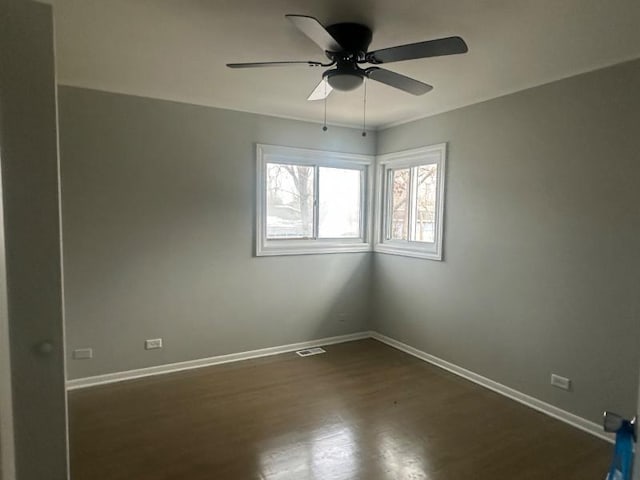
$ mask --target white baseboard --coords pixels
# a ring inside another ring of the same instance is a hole
[[[72,390],[174,372],[280,354],[308,348],[347,342],[368,338],[372,338],[466,379],[577,428],[612,443],[615,437],[604,432],[602,426],[528,395],[461,367],[374,331],[369,331],[338,336],[255,350],[151,367],[82,378],[67,381],[67,389]]]
[[[290,352],[303,349],[346,342],[368,338],[372,335],[366,331],[352,334],[323,338],[314,340],[279,346],[200,359],[131,370],[70,380],[66,382],[66,390],[71,390],[107,384],[168,373],[210,366]]]
[[[388,345],[473,382],[554,418],[609,442],[614,443],[614,437],[604,432],[602,426],[552,405],[492,380],[449,362],[415,348],[372,330],[371,337]]]

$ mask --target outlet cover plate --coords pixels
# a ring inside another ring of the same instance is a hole
[[[80,348],[73,350],[72,356],[74,360],[93,359],[93,352],[92,348]]]
[[[570,379],[556,374],[552,374],[551,377],[551,385],[555,386],[555,387],[569,391],[571,388],[571,381]]]
[[[147,339],[145,342],[145,349],[148,350],[156,349],[160,349],[163,347],[163,343],[162,338],[159,338],[155,339]]]

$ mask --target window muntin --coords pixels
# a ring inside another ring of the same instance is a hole
[[[256,252],[257,256],[356,251],[370,251],[372,247],[370,227],[371,223],[369,201],[370,192],[372,188],[371,173],[374,158],[364,155],[338,153],[265,145],[257,145],[257,179]]]
[[[442,144],[408,151],[389,154],[379,157],[378,205],[380,209],[378,216],[377,229],[378,233],[374,250],[379,252],[442,260],[442,248],[444,196],[444,173],[446,154],[446,145]]]

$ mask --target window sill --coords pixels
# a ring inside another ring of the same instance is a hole
[[[443,261],[442,253],[419,248],[414,248],[384,244],[376,244],[374,248],[374,252],[395,255],[417,258],[439,261]]]
[[[259,246],[256,252],[256,257],[267,256],[302,255],[343,253],[349,253],[372,252],[371,244],[358,242],[333,242],[309,243],[301,245],[296,245],[289,242],[286,243],[277,241],[275,242],[270,242],[266,245]]]

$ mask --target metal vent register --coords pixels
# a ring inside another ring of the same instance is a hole
[[[306,349],[294,352],[298,355],[302,357],[303,357],[325,353],[327,352],[322,348],[320,347],[316,347],[314,348]]]

